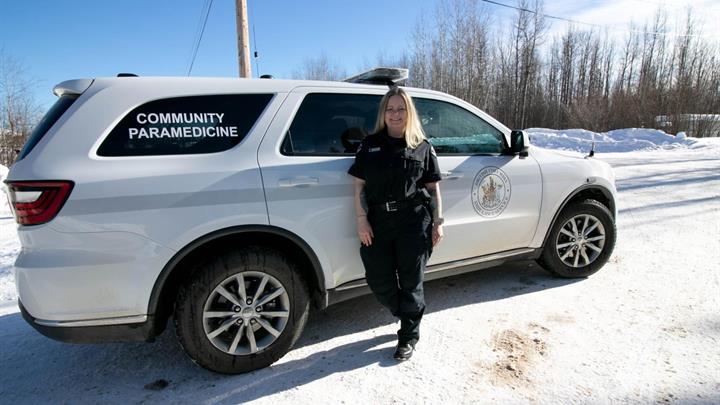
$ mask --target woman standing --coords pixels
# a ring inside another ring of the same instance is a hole
[[[365,138],[358,149],[354,163],[348,171],[355,179],[355,204],[358,234],[361,241],[360,254],[365,268],[367,283],[379,302],[401,321],[394,358],[402,361],[410,358],[419,339],[419,324],[425,309],[423,290],[423,277],[426,263],[433,248],[443,237],[443,223],[439,181],[441,177],[435,152],[425,137],[412,98],[402,89],[394,86],[381,100],[374,133]]]

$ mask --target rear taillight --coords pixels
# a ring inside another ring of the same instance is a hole
[[[22,225],[36,225],[48,222],[56,216],[66,201],[73,187],[73,182],[69,181],[8,181],[7,185],[9,192],[9,201],[17,222]]]

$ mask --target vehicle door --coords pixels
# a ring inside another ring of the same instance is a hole
[[[270,224],[291,231],[308,243],[317,256],[325,272],[327,288],[331,288],[346,282],[364,278],[364,270],[359,254],[360,243],[356,231],[353,179],[347,172],[354,160],[355,152],[362,139],[373,130],[380,100],[387,89],[379,86],[374,93],[365,89],[296,87],[288,96],[261,143],[258,156],[266,197]]]
[[[527,247],[533,237],[539,217],[542,187],[539,167],[533,157],[523,157],[502,154],[508,145],[509,130],[473,106],[450,97],[443,99],[436,95],[414,94],[414,99],[423,128],[437,155],[443,179],[440,183],[445,222],[443,242],[436,248],[429,264],[437,264],[470,258]]]

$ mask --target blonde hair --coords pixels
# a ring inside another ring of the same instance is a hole
[[[423,130],[415,107],[411,97],[406,91],[401,88],[396,86],[391,88],[384,96],[381,100],[376,122],[374,132],[378,133],[386,129],[385,118],[386,111],[389,100],[392,96],[401,96],[405,103],[407,112],[406,123],[404,131],[405,140],[408,147],[414,149],[418,147],[426,138]]]

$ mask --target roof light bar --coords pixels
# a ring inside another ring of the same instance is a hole
[[[370,84],[379,84],[392,86],[393,85],[403,85],[409,74],[409,70],[405,68],[395,68],[379,67],[345,79],[344,82]]]

